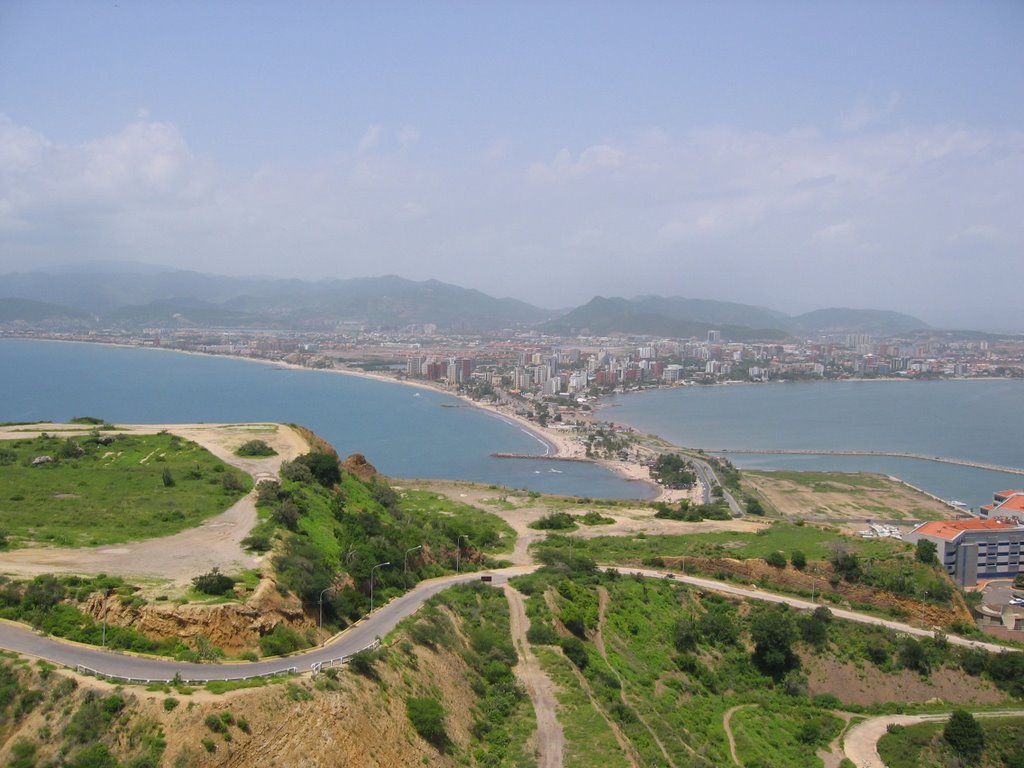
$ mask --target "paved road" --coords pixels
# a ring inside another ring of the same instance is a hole
[[[871,718],[853,727],[844,737],[844,754],[859,768],[886,768],[886,765],[879,755],[877,748],[878,741],[886,733],[888,725],[895,724],[907,726],[929,721],[940,721],[949,719],[951,712],[938,714],[918,715],[890,715]],[[979,713],[975,713],[975,717],[1007,717],[1024,715],[1024,710],[1006,710]]]
[[[447,576],[423,582],[320,647],[284,658],[264,661],[223,664],[198,664],[122,654],[42,636],[23,625],[0,621],[0,647],[39,657],[70,667],[83,666],[107,676],[145,680],[169,680],[180,674],[181,679],[198,681],[231,679],[272,674],[291,670],[306,671],[313,664],[352,654],[387,634],[404,618],[416,611],[424,601],[451,585],[479,580],[482,572]],[[812,610],[821,604],[758,589],[695,576],[674,575],[676,581],[707,590],[757,600],[787,604],[799,609]],[[839,618],[886,627],[901,633],[920,636],[932,636],[932,631],[899,622],[831,607],[832,614]],[[492,576],[494,585],[503,585],[509,578],[537,570],[537,564],[486,571]],[[997,644],[949,636],[949,643],[1003,653],[1006,648]],[[666,572],[642,568],[604,566],[650,578],[666,578]]]
[[[703,489],[703,503],[708,505],[711,501],[711,489],[716,486],[721,487],[724,499],[727,503],[733,516],[738,517],[744,514],[743,510],[729,491],[722,485],[710,464],[691,453],[687,453],[686,457],[690,460],[700,477]]]
[[[300,672],[309,671],[310,665],[355,653],[391,631],[400,621],[414,612],[428,599],[451,585],[479,580],[481,572],[448,576],[421,582],[417,587],[379,609],[370,617],[359,622],[318,648],[281,658],[255,662],[197,664],[119,653],[42,636],[23,625],[0,620],[0,647],[35,656],[69,667],[84,666],[103,675],[138,680],[171,680],[178,674],[183,680],[204,681],[267,675],[296,669]],[[491,572],[494,584],[504,584],[510,577],[534,571],[539,566],[521,566]]]

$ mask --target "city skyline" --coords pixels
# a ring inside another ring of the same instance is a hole
[[[581,304],[593,297],[656,294],[734,301],[798,312],[830,306],[893,309],[948,327],[1020,330],[1013,289],[1024,279],[1024,229],[1017,210],[1024,188],[1024,56],[1017,46],[1024,10],[1010,2],[863,4],[648,4],[629,9],[609,4],[377,6],[110,5],[56,2],[6,5],[0,11],[0,272],[107,259],[157,263],[195,271],[323,279],[396,274],[415,280],[436,279],[553,308]]]

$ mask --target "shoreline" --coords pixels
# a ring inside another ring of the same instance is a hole
[[[109,347],[148,350],[213,358],[222,358],[262,364],[282,369],[349,376],[420,389],[451,397],[492,417],[501,419],[511,426],[515,426],[535,439],[545,447],[544,453],[537,456],[559,456],[584,459],[601,466],[628,481],[642,483],[650,490],[645,498],[637,499],[644,502],[659,501],[676,501],[680,498],[679,493],[663,488],[652,481],[645,466],[632,462],[618,462],[601,459],[588,459],[582,446],[571,438],[549,427],[543,427],[496,405],[476,401],[467,396],[451,392],[439,386],[423,381],[403,379],[379,373],[343,368],[312,368],[294,363],[228,354],[126,344],[107,341],[95,341],[32,338],[25,341],[44,341],[73,344],[95,344]]]

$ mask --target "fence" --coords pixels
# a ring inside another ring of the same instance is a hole
[[[355,655],[364,651],[377,649],[381,644],[379,637],[370,644],[352,654],[345,655],[320,662],[315,662],[311,664],[311,671],[314,676],[325,668],[330,668],[340,666],[346,663]]]
[[[76,670],[79,674],[90,675],[101,679],[129,684],[178,683],[190,685],[204,685],[210,682],[218,682],[241,681],[285,675],[293,675],[298,674],[298,667],[293,667],[266,673],[243,676],[218,678],[192,678],[186,679],[178,675],[172,678],[137,678],[103,673],[83,665],[77,665]]]

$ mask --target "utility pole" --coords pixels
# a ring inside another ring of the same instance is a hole
[[[415,547],[406,550],[404,557],[403,568],[403,576],[406,588],[408,588],[408,576],[407,578],[408,568],[407,566],[408,562],[408,554],[415,551],[422,549],[423,545],[422,544]]]

